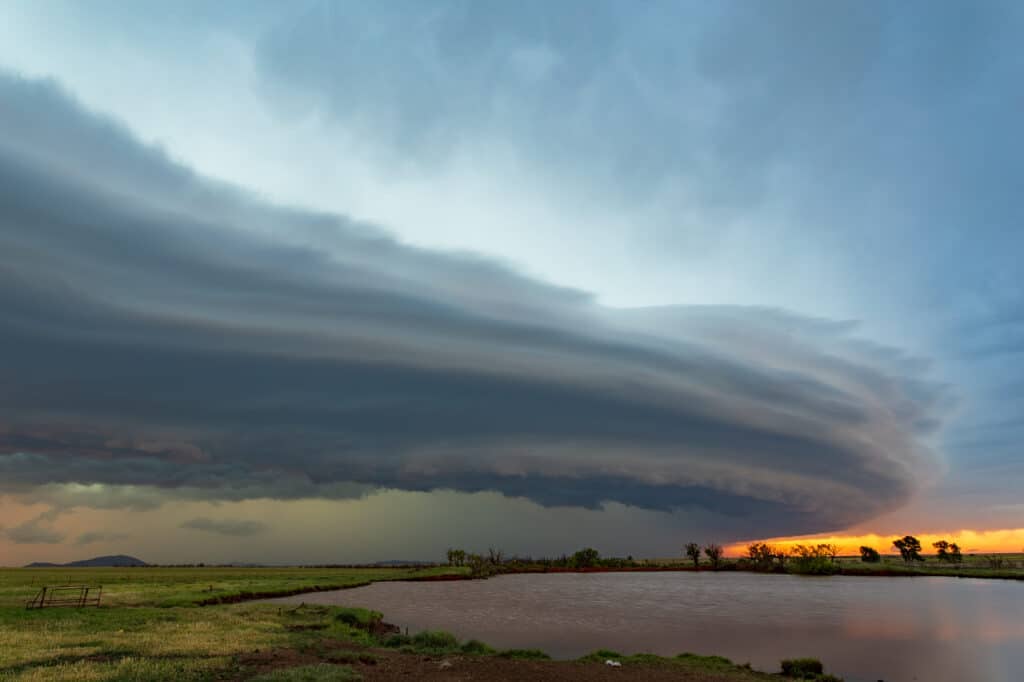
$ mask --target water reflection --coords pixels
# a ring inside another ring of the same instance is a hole
[[[628,653],[647,651],[669,656],[684,651],[722,655],[767,671],[777,671],[780,658],[812,656],[822,659],[829,670],[851,681],[966,680],[1001,682],[1020,679],[1015,673],[1024,670],[1024,585],[1016,582],[936,578],[815,578],[737,573],[610,573],[505,576],[484,581],[424,583],[379,583],[353,590],[295,596],[285,601],[358,605],[382,611],[388,620],[414,631],[427,628],[450,630],[462,638],[476,637],[499,647],[536,647],[562,658],[577,657],[602,646]]]

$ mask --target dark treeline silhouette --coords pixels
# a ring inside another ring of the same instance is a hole
[[[896,570],[891,564],[881,569],[860,568],[839,562],[840,547],[834,543],[797,544],[787,549],[764,542],[751,542],[743,556],[726,560],[723,546],[715,543],[689,542],[683,546],[679,559],[636,560],[632,557],[602,557],[596,549],[588,547],[556,558],[506,557],[498,550],[490,549],[487,553],[473,554],[461,549],[448,549],[447,565],[468,568],[472,577],[484,577],[498,573],[529,572],[555,570],[635,569],[640,570],[742,570],[772,573],[792,573],[814,575],[841,573],[893,575]],[[891,542],[907,567],[925,562],[920,540],[912,535],[906,535]],[[937,562],[954,566],[958,571],[965,567],[963,555],[958,543],[940,540],[932,544]],[[880,552],[871,546],[859,546],[859,558],[862,563],[878,564],[884,561]],[[986,558],[989,569],[1013,569],[1014,563],[993,554]],[[896,574],[913,574],[904,568]],[[979,568],[975,562],[970,568]]]

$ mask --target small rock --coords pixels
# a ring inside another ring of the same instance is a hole
[[[453,665],[450,661],[446,660],[444,660],[440,662],[439,667],[441,669],[445,669],[453,667]]]
[[[609,659],[608,658],[605,662],[606,666],[616,667],[620,667],[622,666],[621,662]]]

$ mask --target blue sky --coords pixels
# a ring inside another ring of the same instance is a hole
[[[216,500],[367,500],[382,489],[416,496],[433,514],[454,495],[487,495],[485,517],[522,500],[554,529],[534,545],[507,529],[516,551],[554,551],[576,534],[618,549],[623,527],[650,529],[637,553],[667,551],[683,533],[717,533],[727,539],[840,528],[1017,528],[1021,523],[1024,315],[1021,136],[1024,10],[1012,2],[545,3],[8,3],[0,7],[5,173],[25,187],[6,207],[6,241],[45,258],[0,262],[41,291],[75,279],[67,264],[82,254],[80,293],[92,303],[252,325],[298,334],[287,352],[312,363],[347,318],[307,297],[358,296],[360,276],[375,283],[344,361],[385,363],[396,374],[364,376],[368,394],[391,380],[407,394],[440,395],[452,418],[395,440],[390,426],[297,436],[299,420],[244,439],[222,409],[247,388],[209,390],[232,382],[200,362],[182,364],[183,388],[206,395],[196,413],[169,417],[167,388],[130,429],[88,403],[102,380],[67,369],[64,401],[40,388],[47,360],[13,351],[6,369],[23,398],[4,400],[12,415],[4,456],[12,504],[35,506],[6,531],[11,538],[56,538],[74,510],[97,508],[67,499],[69,483],[179,491],[153,508],[165,511],[217,488]],[[281,387],[274,409],[336,406],[355,370],[346,364],[310,374],[274,366],[258,385]],[[124,481],[100,471],[70,424],[78,419],[102,430],[104,439],[140,443]],[[164,234],[173,250],[204,240],[222,259],[153,261],[144,277],[123,262]],[[32,192],[61,197],[87,227],[53,224],[48,242],[19,221],[42,210]],[[288,456],[309,480],[290,492],[267,493],[259,476],[232,476]],[[142,457],[156,441],[174,463],[198,451],[218,464],[182,478]],[[98,312],[46,338],[82,357],[81,325],[118,329]],[[116,392],[144,391],[143,368],[167,360],[153,351]],[[192,353],[211,349],[209,334],[169,327]],[[790,502],[793,495],[829,500],[833,484],[845,490],[839,510]],[[268,353],[266,338],[236,331],[233,348]],[[232,517],[197,524],[182,517],[183,534],[249,521]],[[67,481],[41,475],[58,455],[75,464]],[[249,304],[227,295],[257,286],[277,293]],[[230,278],[247,265],[277,275],[267,281]],[[157,333],[134,318],[118,318],[147,340]],[[404,459],[397,469],[368,454],[385,450]],[[821,466],[835,474],[800,482],[793,478]],[[124,220],[124,234],[102,232],[101,221]],[[64,445],[31,443],[42,429]],[[24,289],[9,299],[10,311],[30,300]],[[384,424],[412,413],[382,409]],[[554,375],[563,383],[542,390],[536,380]],[[469,395],[480,410],[466,425]],[[30,550],[64,551],[60,541]],[[195,276],[195,291],[175,284]],[[395,400],[383,389],[375,406]],[[101,271],[125,273],[104,283]]]

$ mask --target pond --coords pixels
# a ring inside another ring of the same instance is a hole
[[[424,629],[448,629],[462,639],[477,638],[499,648],[540,648],[557,658],[574,658],[603,647],[626,653],[649,652],[671,656],[685,651],[721,655],[764,671],[777,672],[780,659],[809,656],[823,660],[827,670],[852,682],[953,681],[1007,681],[1024,679],[1024,582],[928,577],[808,577],[728,572],[664,572],[512,575],[477,581],[376,583],[362,588],[294,596],[280,601],[362,606],[384,612],[386,620],[414,632]]]

